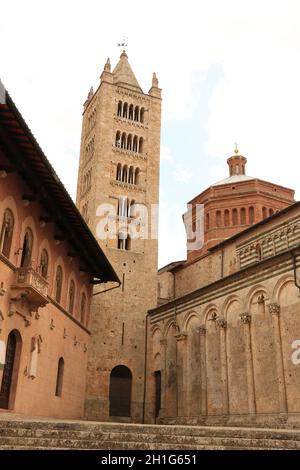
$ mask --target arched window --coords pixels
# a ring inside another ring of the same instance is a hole
[[[9,257],[11,246],[13,233],[14,223],[14,218],[12,213],[10,209],[6,209],[4,213],[3,221],[2,225],[0,241],[0,252],[9,259]]]
[[[136,136],[134,136],[133,143],[133,151],[136,152],[138,151],[138,137]]]
[[[233,165],[230,165],[230,176],[234,175],[233,174]]]
[[[56,271],[55,284],[55,299],[59,304],[61,300],[62,285],[63,281],[63,274],[61,266],[58,266]]]
[[[206,231],[209,230],[210,226],[210,217],[208,212],[206,215]]]
[[[237,209],[233,209],[232,214],[232,221],[233,225],[238,225],[238,213]]]
[[[129,119],[132,120],[134,119],[134,108],[132,104],[131,104],[129,108]]]
[[[135,108],[134,118],[135,119],[133,120],[138,122],[139,120],[139,108],[137,105]]]
[[[128,251],[132,250],[131,249],[131,237],[128,235],[125,242],[125,249]]]
[[[123,168],[122,180],[123,182],[127,182],[128,178],[128,168],[126,164]]]
[[[131,152],[132,148],[132,136],[133,135],[129,134],[127,140],[127,150],[130,150]]]
[[[230,224],[230,214],[228,209],[225,209],[224,214],[224,224],[227,228]]]
[[[139,182],[140,172],[139,168],[136,168],[135,172],[134,183],[135,185],[139,185]]]
[[[241,218],[241,224],[244,225],[246,224],[246,210],[245,208],[241,208],[240,216]]]
[[[120,131],[117,131],[116,135],[115,146],[119,148],[121,147],[121,136]]]
[[[268,216],[267,208],[265,207],[263,207],[262,210],[262,215],[263,219],[267,218]]]
[[[134,217],[135,215],[135,200],[132,200],[130,203],[128,210],[128,216],[130,217]]]
[[[121,117],[122,115],[122,102],[120,101],[119,100],[118,105],[117,115]]]
[[[139,142],[139,153],[143,153],[143,139],[144,138],[140,137]]]
[[[128,116],[128,104],[126,103],[124,103],[123,108],[123,118],[127,118]]]
[[[32,251],[33,243],[33,235],[31,229],[28,228],[25,233],[23,241],[22,254],[21,263],[21,267],[25,267],[30,266],[31,262]]]
[[[249,209],[249,224],[253,224],[254,222],[254,208],[252,205]]]
[[[269,216],[273,215],[274,213],[274,211],[271,207],[269,210]]]
[[[126,133],[123,133],[121,139],[121,147],[122,149],[126,149]]]
[[[216,211],[216,225],[217,227],[221,227],[221,211]]]
[[[57,376],[56,383],[55,396],[60,397],[62,396],[63,379],[64,371],[64,359],[61,357],[58,362]]]
[[[118,235],[118,249],[124,250],[126,245],[126,238],[125,236],[121,231]]]
[[[43,278],[47,279],[48,270],[48,266],[49,260],[48,253],[46,249],[43,249],[41,254],[40,265],[40,272]]]
[[[245,165],[242,165],[242,174],[245,175]]]
[[[134,169],[132,165],[129,169],[129,173],[128,182],[131,184],[135,183],[134,182]]]
[[[81,323],[85,324],[86,308],[86,294],[84,293],[83,292],[81,296],[80,313],[80,319]]]
[[[120,163],[117,165],[116,180],[118,181],[122,181],[122,165]]]
[[[144,123],[144,108],[141,108],[140,113],[140,122],[143,123]]]
[[[69,288],[69,302],[68,309],[69,313],[73,314],[74,309],[75,295],[75,282],[72,280],[71,280]]]

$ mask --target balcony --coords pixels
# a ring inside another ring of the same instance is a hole
[[[30,309],[32,311],[36,311],[40,307],[44,307],[49,301],[47,297],[48,291],[48,283],[36,270],[31,267],[21,267],[16,270],[15,277],[15,282],[11,287],[13,294],[11,300],[15,301],[23,299],[27,299],[29,303]]]

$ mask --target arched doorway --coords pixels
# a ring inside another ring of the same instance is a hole
[[[131,417],[131,397],[132,375],[130,369],[124,366],[120,365],[114,368],[111,372],[110,377],[110,382],[109,397],[110,407],[109,412],[110,416],[123,417]]]
[[[4,408],[7,409],[12,406],[12,402],[14,398],[16,390],[18,375],[20,359],[22,341],[20,333],[16,330],[12,330],[9,335],[7,341],[5,363],[2,379],[0,394],[0,408]]]

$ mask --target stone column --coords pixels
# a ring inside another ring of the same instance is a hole
[[[218,318],[217,323],[220,329],[220,337],[221,373],[222,377],[223,397],[223,415],[229,414],[229,404],[228,381],[227,363],[226,344],[226,334],[227,322],[224,318]]]
[[[280,329],[280,317],[279,319],[280,311],[280,305],[276,303],[268,304],[269,312],[272,317],[272,322],[274,330],[275,353],[276,359],[276,366],[278,377],[279,401],[280,413],[287,413],[287,405],[286,388],[284,372],[283,361],[282,345]]]
[[[254,381],[254,374],[252,352],[251,335],[250,331],[251,315],[247,313],[240,314],[242,324],[244,329],[245,344],[246,360],[247,386],[248,390],[248,402],[249,414],[255,414],[256,412],[255,392]]]
[[[201,415],[206,416],[207,414],[207,386],[206,363],[206,329],[204,325],[199,328],[200,342],[200,362],[201,384]]]
[[[160,340],[161,350],[161,406],[159,414],[160,418],[165,416],[166,404],[166,385],[167,387],[166,380],[167,380],[166,373],[166,355],[167,343],[167,339],[162,339]]]
[[[187,333],[182,332],[176,335],[177,345],[177,408],[177,416],[182,417],[187,415],[187,393],[188,383],[189,377],[187,377],[188,364],[187,363]]]

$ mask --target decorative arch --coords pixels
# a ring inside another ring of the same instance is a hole
[[[256,285],[251,288],[250,289],[247,294],[245,303],[246,305],[246,310],[250,311],[251,310],[251,306],[255,297],[256,296],[261,293],[264,293],[265,295],[265,300],[269,300],[270,298],[270,293],[267,287],[261,284],[257,284],[259,285]]]
[[[222,307],[221,308],[221,313],[226,319],[228,308],[229,310],[230,306],[233,302],[238,302],[240,305],[243,310],[245,307],[244,303],[239,296],[235,294],[232,294],[228,296],[223,303]]]
[[[189,323],[194,319],[198,321],[200,324],[200,319],[198,313],[194,311],[191,311],[187,313],[186,314],[183,321],[182,326],[183,331],[188,331]]]
[[[283,288],[288,284],[292,282],[294,285],[294,278],[292,275],[288,274],[282,276],[276,283],[273,289],[271,300],[272,303],[279,303],[280,301],[280,294]]]

